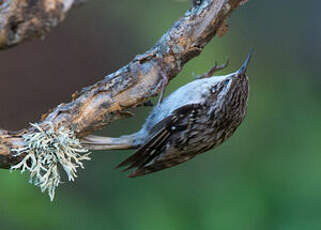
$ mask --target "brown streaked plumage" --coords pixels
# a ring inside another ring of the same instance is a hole
[[[199,154],[214,148],[221,144],[231,136],[244,119],[247,107],[248,89],[248,79],[246,73],[247,66],[251,56],[251,51],[245,62],[239,70],[231,74],[224,76],[209,76],[214,72],[213,69],[207,74],[201,76],[201,78],[183,86],[164,99],[160,104],[156,106],[148,117],[141,130],[131,135],[118,138],[113,138],[90,136],[83,140],[83,144],[90,149],[113,149],[138,148],[134,154],[120,164],[118,167],[126,167],[124,171],[135,169],[130,175],[130,177],[140,176],[154,172],[177,165],[194,157]]]

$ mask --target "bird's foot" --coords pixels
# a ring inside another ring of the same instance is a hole
[[[221,65],[217,65],[216,61],[215,64],[209,71],[209,72],[203,74],[197,77],[197,79],[200,79],[212,77],[214,73],[224,69],[229,65],[229,59],[227,59],[226,63]]]
[[[161,69],[160,74],[162,78],[161,80],[161,84],[160,95],[158,102],[158,106],[161,103],[164,97],[165,90],[168,84],[168,77]]]

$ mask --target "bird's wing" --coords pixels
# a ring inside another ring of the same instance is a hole
[[[187,129],[193,114],[197,114],[197,110],[201,108],[202,105],[198,104],[189,104],[181,107],[175,110],[171,115],[166,118],[162,120],[153,127],[151,131],[151,136],[147,142],[143,145],[131,156],[117,166],[118,167],[127,167],[124,171],[135,168],[137,169],[129,176],[131,177],[144,175],[153,172],[161,170],[165,168],[171,167],[191,158],[191,155],[181,156],[168,156],[160,159],[160,155],[166,150],[166,145],[170,137],[177,132],[181,132]]]

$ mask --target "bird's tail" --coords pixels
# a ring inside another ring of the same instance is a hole
[[[107,137],[92,135],[82,138],[81,143],[84,147],[90,150],[119,150],[130,149],[134,149],[138,148],[138,145],[136,140],[137,138],[137,133],[134,133],[134,134],[122,136],[117,138]]]

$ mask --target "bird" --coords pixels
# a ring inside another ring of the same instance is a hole
[[[82,144],[90,149],[102,150],[123,149],[137,149],[136,152],[118,165],[117,168],[125,167],[124,171],[133,170],[128,177],[134,177],[141,176],[152,173],[175,166],[193,158],[197,155],[203,153],[220,145],[230,137],[240,125],[244,119],[246,114],[249,88],[248,77],[246,73],[252,54],[251,50],[242,66],[236,72],[221,76],[213,76],[213,73],[226,67],[216,65],[207,73],[202,75],[195,80],[179,88],[161,101],[158,105],[155,106],[140,130],[133,134],[114,138],[89,135],[82,140]]]

